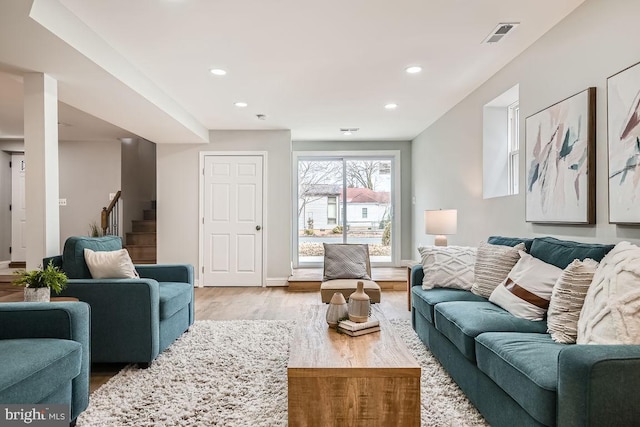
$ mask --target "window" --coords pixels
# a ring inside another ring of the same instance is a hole
[[[394,150],[376,151],[361,150],[357,151],[332,151],[328,152],[294,151],[292,170],[296,180],[292,190],[293,199],[298,201],[293,206],[294,221],[292,231],[293,268],[322,266],[323,256],[323,243],[365,243],[369,245],[372,265],[399,265],[401,226],[399,219],[393,213],[400,213],[400,171],[396,166],[400,160],[400,152]]]
[[[330,225],[334,225],[336,224],[337,214],[337,197],[335,196],[328,196],[327,199],[327,224]]]
[[[508,195],[518,194],[519,190],[518,182],[519,184],[519,103],[516,102],[508,107]]]
[[[483,106],[483,198],[501,197],[518,194],[519,184],[519,86],[516,85]]]

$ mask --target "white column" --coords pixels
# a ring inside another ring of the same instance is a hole
[[[28,270],[41,266],[43,257],[60,254],[59,199],[58,144],[58,110],[57,81],[48,75],[40,73],[27,73],[24,77],[24,132],[26,175],[26,265]]]

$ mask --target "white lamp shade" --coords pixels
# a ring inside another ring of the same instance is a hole
[[[425,234],[436,235],[443,235],[456,234],[457,230],[457,210],[453,209],[449,209],[447,210],[427,210],[424,212],[425,230]]]

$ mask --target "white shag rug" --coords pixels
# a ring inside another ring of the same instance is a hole
[[[286,371],[290,341],[293,325],[290,321],[256,321],[238,320],[234,321],[196,321],[189,331],[159,356],[148,369],[138,369],[136,365],[126,367],[91,395],[89,408],[78,418],[77,427],[208,426],[287,426],[287,380]],[[393,325],[422,367],[421,388],[421,407],[422,426],[487,426],[486,422],[419,339],[407,320],[392,320]]]

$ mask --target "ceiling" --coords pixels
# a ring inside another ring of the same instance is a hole
[[[60,139],[89,140],[111,139],[136,135],[157,143],[209,143],[209,129],[291,129],[293,140],[411,140],[581,4],[585,0],[348,0],[325,0],[321,2],[290,0],[3,0],[0,5],[0,139],[22,138],[22,77],[25,72],[45,72],[58,80],[59,112]],[[481,43],[500,22],[521,22],[497,44]],[[411,75],[403,70],[409,65],[421,65],[423,72]],[[351,136],[342,135],[339,128],[360,128]],[[226,76],[211,75],[210,68],[226,69]],[[249,104],[244,109],[233,106],[238,100]],[[397,103],[395,110],[384,109],[386,103]]]

